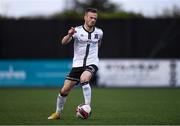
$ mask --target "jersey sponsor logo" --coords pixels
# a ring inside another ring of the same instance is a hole
[[[98,39],[98,34],[95,34],[94,37],[94,39]]]

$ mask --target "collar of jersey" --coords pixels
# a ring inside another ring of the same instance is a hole
[[[92,28],[94,29],[90,32],[85,29],[84,25],[82,25],[83,29],[87,32],[90,33],[94,32],[95,28],[95,27]]]

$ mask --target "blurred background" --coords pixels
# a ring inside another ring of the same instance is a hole
[[[73,43],[63,46],[59,43],[63,36],[67,34],[68,29],[72,26],[74,27],[83,24],[84,9],[88,7],[93,7],[99,9],[99,15],[97,23],[97,27],[103,28],[104,33],[103,42],[99,52],[100,63],[98,73],[94,81],[94,86],[103,87],[180,87],[180,43],[180,4],[179,0],[94,0],[0,0],[0,87],[58,87],[63,85],[64,78],[65,78],[71,68],[73,53]]]

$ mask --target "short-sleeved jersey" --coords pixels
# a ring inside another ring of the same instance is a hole
[[[73,63],[73,67],[80,67],[87,66],[93,64],[97,66],[98,66],[99,59],[98,56],[98,43],[102,41],[101,40],[103,36],[103,31],[101,29],[94,27],[93,31],[92,32],[88,32],[84,27],[85,26],[77,26],[79,27],[75,27],[75,29],[76,33],[73,35],[74,41],[74,52]]]

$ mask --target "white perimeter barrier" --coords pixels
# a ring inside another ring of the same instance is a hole
[[[171,87],[180,86],[180,61],[176,60],[147,60],[131,59],[127,60],[115,59],[101,59],[100,61],[98,75],[98,86],[107,87]]]
[[[177,61],[176,64],[177,65],[175,71],[175,73],[176,77],[175,75],[176,86],[180,87],[180,61]]]

